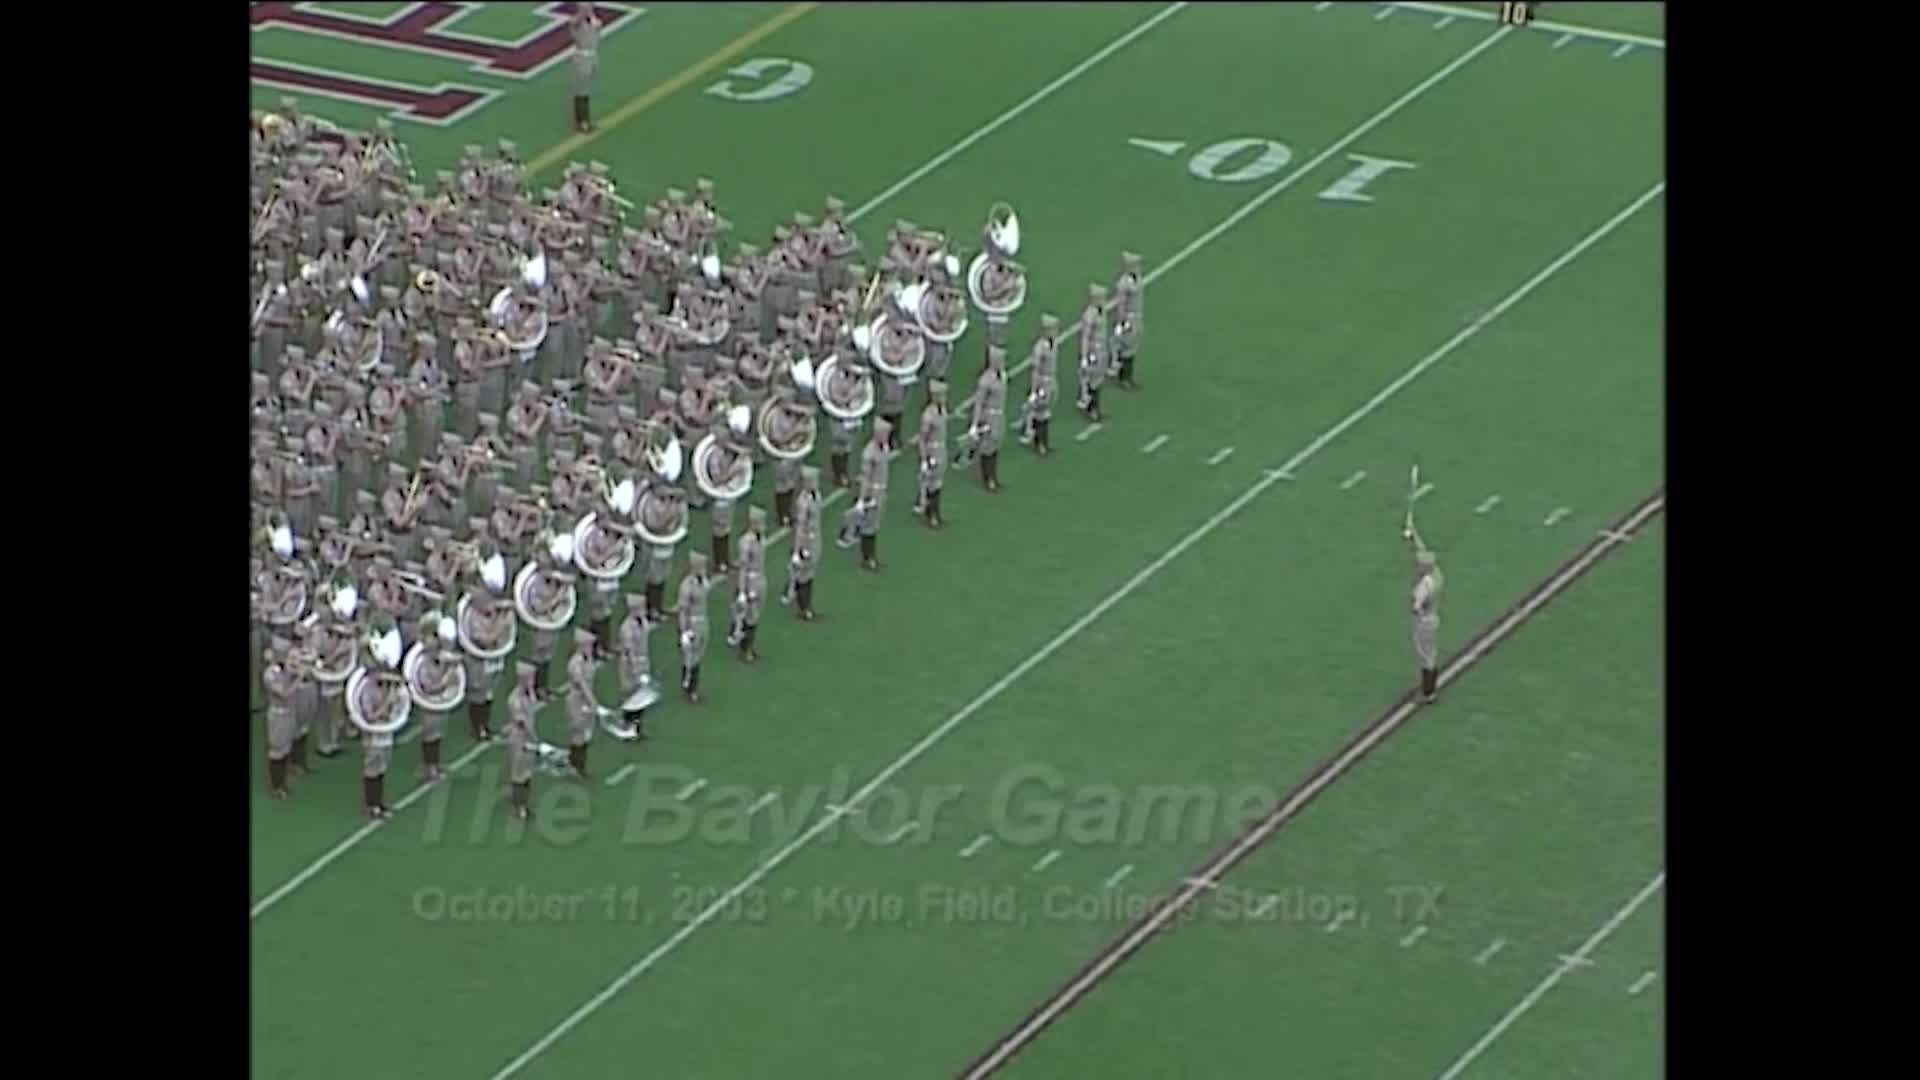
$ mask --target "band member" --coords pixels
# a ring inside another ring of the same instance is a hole
[[[565,606],[567,593],[573,587],[574,575],[543,565],[534,573],[525,590],[525,603],[532,612],[544,618],[554,615]],[[561,633],[561,629],[543,629],[534,625],[528,658],[536,665],[535,687],[543,696],[547,693],[548,671]],[[542,557],[551,553],[543,551],[535,557]]]
[[[506,645],[514,633],[516,614],[506,597],[507,581],[504,560],[496,551],[486,556],[481,563],[481,587],[469,589],[462,619],[468,642],[490,654]],[[477,743],[492,739],[489,716],[499,676],[507,662],[505,658],[487,659],[474,655],[470,649],[467,658],[468,713],[471,732]]]
[[[800,469],[800,488],[795,503],[792,530],[793,549],[790,558],[788,582],[781,598],[782,605],[797,602],[796,614],[803,620],[813,621],[817,616],[812,603],[813,582],[818,567],[821,539],[821,501],[819,491],[819,474],[817,468],[807,466]]]
[[[1089,300],[1081,318],[1078,408],[1096,423],[1101,421],[1099,391],[1108,371],[1111,340],[1106,319],[1106,293],[1103,287],[1094,284],[1089,290]]]
[[[1137,390],[1133,374],[1141,332],[1143,281],[1140,269],[1141,257],[1134,253],[1122,253],[1122,270],[1114,286],[1114,324],[1112,348],[1115,366],[1113,371],[1122,390]]]
[[[907,394],[905,385],[900,380],[879,371],[876,375],[879,393],[875,414],[889,425],[889,433],[884,447],[891,456],[898,456],[898,441]]]
[[[861,455],[862,467],[858,497],[844,517],[837,543],[840,548],[851,548],[857,535],[861,546],[861,566],[871,572],[882,569],[877,557],[877,532],[884,512],[888,479],[887,472],[889,457],[884,448],[890,440],[891,427],[885,419],[875,419],[873,433]]]
[[[627,593],[627,614],[619,629],[620,677],[624,701],[652,683],[649,640],[656,622],[649,617],[646,599],[642,594]],[[623,711],[623,720],[638,738],[646,738],[643,723],[645,708]]]
[[[584,629],[575,629],[574,634],[575,647],[567,665],[568,690],[565,703],[569,721],[569,763],[578,779],[589,779],[587,768],[588,751],[598,718],[599,707],[596,700],[593,681],[600,665],[599,652],[594,634]]]
[[[509,722],[507,727],[512,815],[524,822],[531,817],[530,800],[530,787],[538,757],[539,740],[535,723],[541,699],[534,685],[537,669],[531,664],[522,662],[515,665],[515,684],[508,697]]]
[[[625,558],[625,545],[631,541],[618,527],[615,511],[602,500],[593,527],[587,530],[582,541],[581,559],[598,573],[611,574]],[[613,637],[612,616],[619,585],[617,577],[587,575],[587,608],[593,634],[603,649],[611,648]]]
[[[1438,566],[1436,554],[1426,547],[1416,530],[1410,528],[1405,532],[1414,553],[1414,583],[1412,588],[1410,609],[1412,641],[1420,666],[1420,692],[1423,703],[1430,704],[1436,700],[1439,674],[1438,669],[1439,600],[1444,586],[1444,578]]]
[[[742,660],[749,663],[756,661],[755,638],[764,605],[767,582],[765,563],[765,513],[760,507],[749,507],[748,512],[748,528],[739,539],[737,569],[731,626],[727,641],[729,646],[740,648]]]
[[[423,656],[411,679],[428,699],[445,695],[452,688],[461,664],[452,619],[432,613],[420,621],[418,641],[423,645]],[[428,783],[445,776],[440,753],[448,712],[425,707],[420,700],[415,699],[421,722],[420,748],[421,752],[420,775]]]
[[[367,733],[362,736],[363,752],[363,799],[368,819],[378,821],[390,816],[390,810],[384,801],[384,780],[389,767],[394,738],[392,734]],[[362,716],[383,720],[389,716],[400,698],[405,697],[407,692],[403,678],[395,671],[369,667],[367,677],[357,686]]]
[[[324,676],[317,679],[319,685],[317,752],[320,756],[330,758],[340,753],[340,741],[348,726],[344,698],[346,676],[354,666],[362,631],[357,590],[349,583],[333,590],[326,608],[309,634],[309,643]]]
[[[1023,404],[1019,440],[1024,445],[1031,445],[1038,454],[1044,456],[1050,453],[1050,424],[1052,409],[1057,393],[1057,339],[1059,319],[1051,313],[1040,316],[1041,331],[1035,341],[1030,360],[1030,390]]]
[[[690,703],[697,704],[701,701],[699,688],[700,671],[708,636],[707,598],[711,583],[708,573],[708,559],[703,553],[693,552],[689,554],[689,566],[677,592],[679,641],[682,657],[682,687]]]
[[[1510,2],[1501,3],[1500,21],[1502,24],[1515,25],[1524,25],[1532,23],[1538,3]]]
[[[946,468],[947,392],[945,381],[935,379],[928,382],[929,400],[922,410],[915,439],[919,462],[914,513],[923,517],[929,527],[938,529],[943,525],[940,502]]]
[[[577,132],[586,133],[592,130],[590,100],[593,78],[597,64],[597,51],[602,25],[591,2],[575,3],[575,11],[570,23],[574,49],[572,57],[574,125]]]
[[[264,664],[263,678],[268,695],[267,728],[269,795],[276,799],[288,798],[287,774],[296,725],[296,708],[295,699],[302,677],[294,666],[292,645],[284,639],[275,638],[263,656]]]
[[[675,546],[668,544],[648,544],[646,549],[645,598],[649,618],[657,622],[664,620],[665,616],[673,613],[664,609],[664,596],[673,561]],[[648,529],[658,535],[664,535],[669,524],[685,516],[686,496],[682,489],[656,480],[651,488],[651,497],[641,503],[639,512],[648,518]]]
[[[987,350],[987,365],[976,385],[970,429],[968,435],[970,452],[978,455],[982,482],[988,492],[997,492],[1000,488],[997,471],[998,453],[1004,437],[1006,385],[1005,349],[990,345]]]

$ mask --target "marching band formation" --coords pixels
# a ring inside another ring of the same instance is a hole
[[[417,725],[422,778],[439,779],[447,720],[464,706],[473,739],[494,740],[494,693],[504,680],[514,813],[526,818],[535,770],[585,777],[595,729],[623,742],[645,738],[645,713],[662,700],[649,653],[655,630],[674,627],[685,701],[701,701],[710,592],[722,576],[732,583],[726,644],[751,663],[768,590],[769,525],[793,534],[781,604],[811,622],[826,500],[812,454],[824,426],[828,484],[854,491],[837,539],[875,571],[891,463],[909,437],[917,460],[914,514],[939,529],[946,469],[978,467],[983,488],[997,492],[1009,386],[1009,324],[1028,298],[1018,216],[1004,203],[990,210],[980,253],[964,264],[944,234],[897,221],[872,272],[836,198],[721,261],[730,228],[706,179],[643,207],[624,200],[601,164],[568,166],[557,190],[530,193],[513,143],[474,147],[427,192],[388,123],[361,137],[329,130],[288,102],[252,124],[252,651],[266,695],[269,791],[281,799],[310,760],[361,743],[365,813],[385,817],[384,780],[398,736]],[[1079,324],[1078,408],[1097,421],[1106,378],[1132,389],[1144,283],[1137,255],[1126,254],[1112,292],[1093,285]],[[1042,314],[1017,425],[1019,443],[1048,455],[1061,322]],[[986,326],[985,362],[961,411],[969,423],[949,453],[949,380],[971,308]],[[549,669],[566,635],[574,646],[564,670],[567,747],[543,742],[534,719],[551,697]],[[705,518],[707,549],[688,551],[671,609],[666,590],[698,516]],[[736,537],[736,512],[769,469],[772,513],[751,506]],[[616,661],[622,700],[603,705],[594,682],[604,663]],[[915,384],[926,391],[912,435],[902,427]]]

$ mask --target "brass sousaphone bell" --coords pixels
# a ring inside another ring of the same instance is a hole
[[[812,452],[817,436],[817,420],[813,411],[795,402],[787,394],[775,393],[762,402],[755,420],[755,430],[760,445],[769,455],[782,460],[802,460]],[[784,416],[793,422],[783,430],[778,421]]]
[[[1011,205],[1001,201],[990,210],[984,233],[985,247],[972,261],[968,269],[966,280],[969,295],[975,307],[990,318],[1007,318],[1024,305],[1027,293],[1027,280],[1023,267],[1013,261],[1021,245],[1020,223]],[[985,295],[985,277],[988,271],[996,266],[1014,274],[1015,283],[1012,295],[995,298]]]

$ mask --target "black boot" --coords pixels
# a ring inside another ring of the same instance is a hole
[[[612,618],[610,614],[594,621],[591,631],[595,638],[595,650],[597,658],[605,660],[612,652]]]
[[[295,773],[303,775],[310,771],[307,758],[308,736],[301,735],[295,737],[292,743],[290,756],[291,768]]]
[[[1423,668],[1420,679],[1422,700],[1426,703],[1431,703],[1436,699],[1438,674],[1437,669],[1433,668]]]
[[[643,740],[647,738],[643,724],[645,709],[627,711],[623,713],[623,719],[635,734],[636,738]]]
[[[534,688],[537,696],[544,700],[547,692],[549,661],[537,661],[534,676]]]
[[[982,455],[981,462],[982,477],[987,491],[992,492],[998,492],[1000,488],[997,472],[998,451],[994,453]]]
[[[421,754],[422,770],[427,780],[437,779],[441,775],[440,762],[440,740],[436,739],[432,741],[421,741]]]
[[[1043,456],[1049,454],[1051,450],[1050,435],[1050,420],[1040,419],[1034,421],[1034,443],[1036,451]]]
[[[832,482],[838,488],[846,488],[850,487],[851,482],[848,470],[849,453],[832,453],[830,457],[830,466]]]
[[[860,538],[863,568],[872,571],[879,571],[881,567],[877,558],[877,535],[867,535]]]
[[[777,520],[782,527],[790,527],[793,523],[793,506],[795,493],[791,491],[774,493],[774,501]]]
[[[757,624],[750,623],[745,625],[741,640],[741,657],[744,662],[751,663],[755,662],[759,659],[755,646]]]
[[[584,133],[591,130],[589,97],[585,95],[575,95],[574,100],[574,114],[576,130]]]
[[[287,783],[287,773],[288,763],[286,759],[274,759],[270,758],[268,762],[269,784],[269,794],[276,799],[286,798],[288,794]]]
[[[658,622],[662,620],[664,615],[663,608],[664,583],[648,582],[644,589],[647,618],[651,621]]]
[[[476,701],[469,701],[468,705],[470,728],[474,739],[479,742],[485,742],[491,739],[491,733],[488,726],[488,717],[490,702]]]
[[[1120,358],[1119,364],[1118,383],[1122,389],[1130,391],[1138,389],[1133,377],[1135,358],[1131,356]]]
[[[589,779],[587,768],[587,756],[588,746],[580,745],[569,748],[569,763],[575,774],[582,780]]]
[[[511,784],[511,804],[513,815],[523,821],[531,818],[531,811],[529,805],[530,781]]]
[[[803,620],[811,621],[817,618],[812,601],[813,585],[812,581],[796,584],[796,593],[799,617]]]
[[[943,518],[941,512],[941,491],[935,491],[928,494],[926,501],[925,519],[929,527],[939,530],[943,525]]]
[[[700,686],[701,665],[696,664],[687,674],[685,682],[686,692],[689,702],[697,704],[701,701]]]
[[[901,413],[882,414],[882,416],[890,425],[890,430],[883,448],[890,453],[897,452],[899,436],[901,429]]]
[[[1100,406],[1100,388],[1094,388],[1089,394],[1087,414],[1090,419],[1097,423],[1103,421]]]
[[[715,535],[710,538],[710,550],[714,569],[716,573],[724,573],[730,570],[728,537],[721,535]]]

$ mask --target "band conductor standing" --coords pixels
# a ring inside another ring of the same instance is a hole
[[[577,132],[584,133],[592,131],[590,100],[592,82],[597,64],[597,51],[601,30],[601,22],[591,3],[576,3],[570,26],[574,45],[572,63],[574,126]]]

